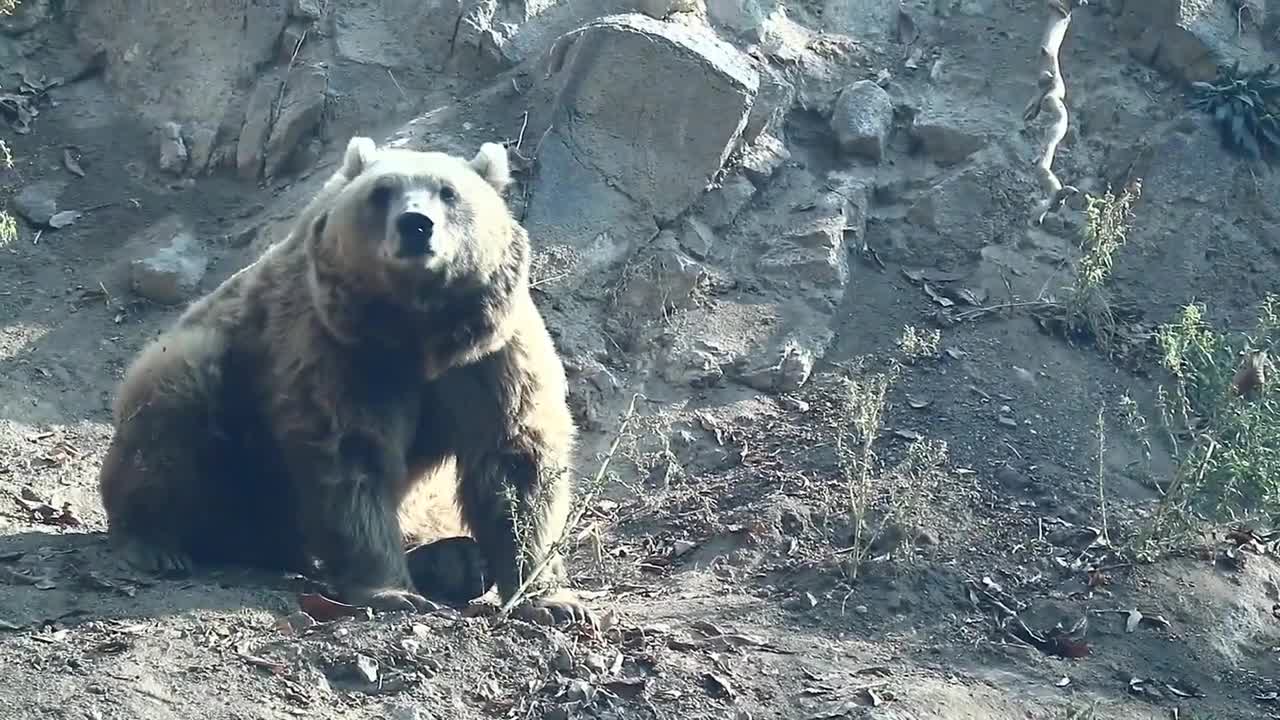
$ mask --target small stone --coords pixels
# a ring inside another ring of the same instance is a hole
[[[11,201],[14,211],[34,225],[43,227],[48,225],[52,217],[58,211],[56,199],[63,189],[63,185],[55,181],[41,181],[25,186]]]
[[[998,418],[998,423],[1007,427],[1015,428],[1019,427],[1017,421],[1013,418],[1006,415],[999,415]]]
[[[817,598],[809,592],[805,592],[800,595],[791,599],[788,603],[788,607],[795,610],[806,611],[814,609],[818,604]]]
[[[132,288],[138,295],[163,304],[178,304],[190,298],[196,291],[207,269],[209,259],[201,247],[191,225],[184,219],[172,215],[145,230],[136,242],[140,247],[159,248],[150,255],[133,261],[130,266]]]
[[[685,540],[677,540],[673,542],[672,551],[672,556],[677,558],[687,554],[698,546],[696,542]]]
[[[955,103],[936,102],[927,104],[919,110],[915,117],[911,131],[912,137],[919,143],[920,151],[942,166],[952,165],[964,160],[987,144],[987,136],[980,129],[976,128],[968,113],[960,111]]]
[[[854,608],[854,612],[859,615],[867,615],[869,612],[869,608],[865,605],[856,605]]]
[[[321,10],[319,0],[291,0],[290,4],[289,13],[292,17],[310,21],[320,20],[321,14]]]
[[[795,340],[789,340],[783,344],[778,353],[777,359],[769,364],[740,372],[737,376],[738,381],[750,387],[767,392],[793,392],[803,386],[810,376],[817,359],[815,351]]]
[[[608,671],[609,666],[603,655],[596,653],[589,653],[583,663],[587,670],[596,675],[603,675]]]
[[[379,675],[379,667],[377,662],[372,658],[362,654],[357,654],[354,664],[354,668],[359,676],[368,683],[372,684],[377,682]]]
[[[759,188],[770,179],[773,175],[792,155],[779,138],[771,134],[763,134],[743,150],[741,164],[744,174]]]
[[[701,218],[713,229],[718,230],[731,225],[753,197],[757,188],[745,175],[734,174],[724,180],[720,186],[709,191],[701,201]]]
[[[893,121],[893,102],[888,93],[873,81],[863,80],[852,84],[841,91],[836,100],[831,122],[838,143],[845,151],[879,162],[883,157],[888,135]]]
[[[778,399],[779,405],[785,409],[795,412],[804,413],[808,413],[811,407],[810,403],[800,399],[788,396],[783,396]]]
[[[180,174],[186,167],[189,157],[189,153],[182,135],[182,127],[176,122],[166,122],[162,128],[162,138],[159,165],[162,171],[176,174]]]

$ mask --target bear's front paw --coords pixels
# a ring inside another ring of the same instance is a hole
[[[404,590],[385,588],[353,589],[343,593],[351,605],[368,607],[381,612],[403,611],[414,612],[428,612],[440,609],[440,605],[431,601],[419,594]]]
[[[514,609],[513,614],[526,621],[541,625],[553,625],[560,626],[572,624],[584,624],[598,629],[598,621],[594,614],[573,592],[567,589],[558,589],[526,600]]]
[[[117,538],[117,545],[122,556],[127,564],[144,572],[162,576],[183,575],[190,573],[192,566],[192,562],[188,554],[169,545],[157,544],[132,537]]]

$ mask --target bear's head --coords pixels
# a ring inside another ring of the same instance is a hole
[[[511,180],[507,151],[498,143],[484,143],[470,160],[445,153],[379,146],[365,136],[350,139],[341,166],[327,187],[329,195],[312,223],[309,253],[325,276],[343,278],[348,284],[381,295],[380,302],[424,309],[449,307],[464,298],[508,294],[527,280],[529,253],[527,233],[512,216],[502,194]]]

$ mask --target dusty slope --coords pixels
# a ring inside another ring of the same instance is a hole
[[[910,3],[907,28],[892,3],[795,2],[785,10],[751,0],[678,3],[668,20],[619,18],[555,42],[596,15],[632,7],[537,3],[452,3],[276,2],[195,10],[124,0],[85,4],[29,1],[0,37],[0,89],[37,117],[6,116],[17,167],[1,175],[9,209],[84,211],[77,223],[56,230],[22,222],[20,238],[0,253],[0,692],[13,718],[497,717],[1063,718],[1096,704],[1094,717],[1265,717],[1274,693],[1276,566],[1265,558],[1232,572],[1195,558],[1136,568],[1119,566],[1071,528],[1098,525],[1094,424],[1107,403],[1106,496],[1112,533],[1124,535],[1154,495],[1139,471],[1141,450],[1113,416],[1121,392],[1149,405],[1150,382],[1041,332],[1030,318],[1010,313],[942,327],[942,357],[910,364],[889,394],[882,451],[892,467],[914,436],[948,444],[942,471],[876,479],[924,528],[914,552],[870,564],[854,582],[840,572],[850,532],[835,458],[839,409],[830,374],[858,356],[883,364],[907,326],[933,328],[941,308],[922,287],[991,304],[1024,300],[1064,283],[1077,215],[1067,212],[1027,229],[1038,194],[1028,169],[1037,132],[1021,129],[1045,8],[1031,1]],[[514,625],[495,630],[455,614],[326,623],[296,633],[280,623],[298,608],[299,581],[220,570],[179,583],[141,579],[105,553],[93,476],[109,435],[109,394],[133,351],[177,314],[130,289],[141,271],[152,297],[185,298],[216,283],[261,250],[355,132],[469,152],[485,139],[506,139],[524,161],[515,200],[539,245],[538,292],[573,374],[574,405],[591,437],[581,473],[590,475],[634,392],[645,394],[574,558],[578,579],[618,621],[602,638]],[[1136,174],[1145,180],[1135,241],[1117,262],[1118,292],[1156,321],[1197,297],[1235,323],[1273,286],[1276,183],[1224,154],[1198,116],[1183,112],[1179,78],[1204,73],[1198,47],[1259,62],[1263,32],[1251,26],[1237,39],[1235,11],[1211,2],[1183,28],[1167,28],[1118,3],[1077,13],[1064,55],[1073,125],[1056,167],[1084,188]],[[1087,620],[1088,657],[1065,660],[1015,642],[997,628],[990,597],[1014,608],[1036,630]],[[38,522],[10,494],[67,504],[83,525],[69,530]],[[160,222],[178,215],[197,240],[169,245]],[[880,77],[884,95],[862,84],[858,103],[837,111],[846,87]],[[832,112],[850,128],[872,128],[841,151]],[[1130,608],[1168,620],[1125,632]],[[1167,474],[1168,460],[1155,456],[1149,474]],[[1109,583],[1088,584],[1090,560]]]

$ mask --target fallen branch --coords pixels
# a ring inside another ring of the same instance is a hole
[[[1048,0],[1049,18],[1040,47],[1040,69],[1037,94],[1028,104],[1023,115],[1024,121],[1029,122],[1036,119],[1043,111],[1049,122],[1041,139],[1039,159],[1036,164],[1037,180],[1047,198],[1038,206],[1035,224],[1040,225],[1048,214],[1060,208],[1067,198],[1080,192],[1076,187],[1061,183],[1052,168],[1058,146],[1065,136],[1068,128],[1068,115],[1065,103],[1066,86],[1062,76],[1059,53],[1071,20],[1072,11],[1087,4],[1089,0]]]

